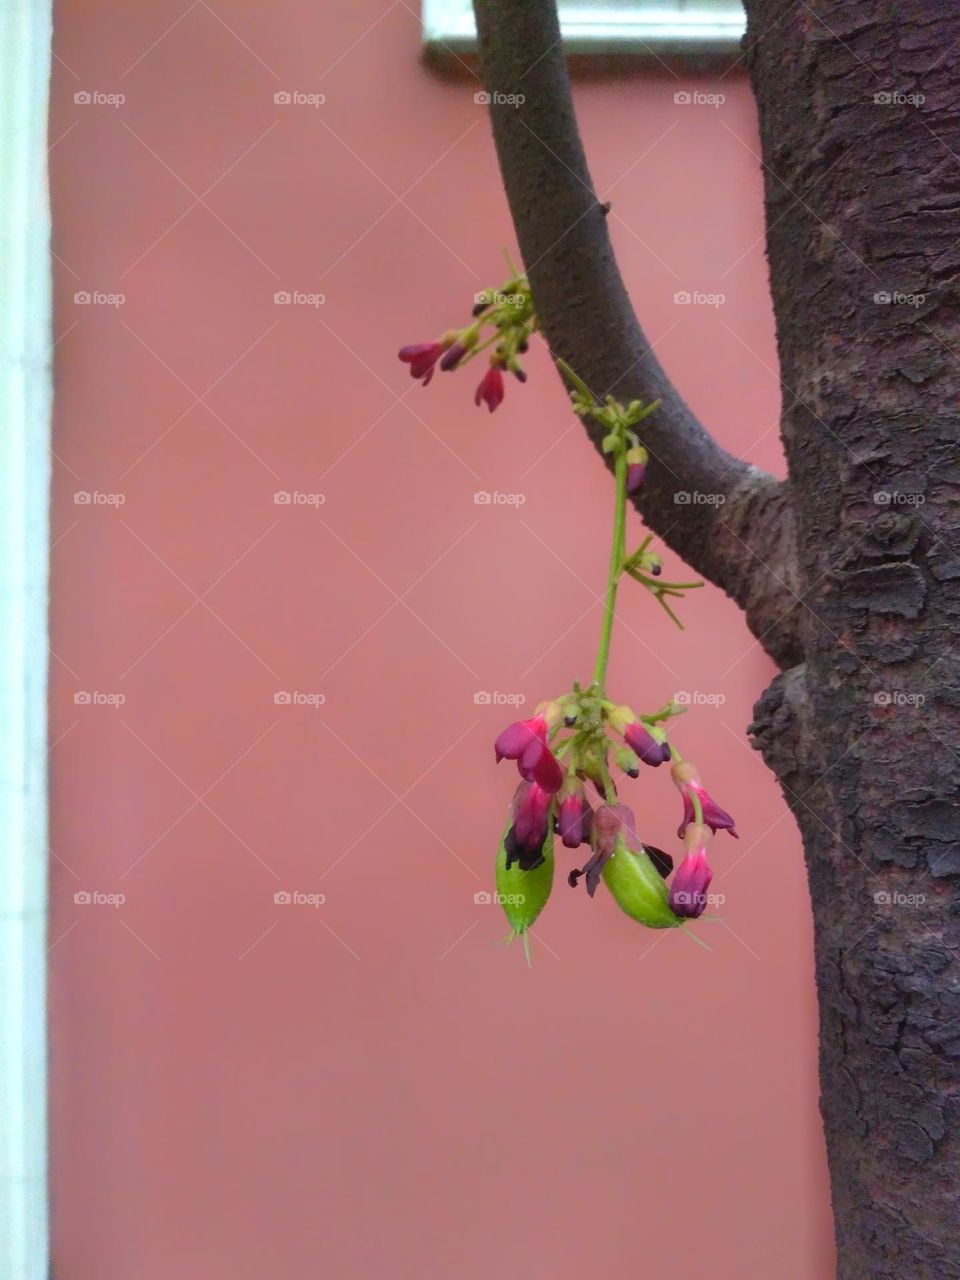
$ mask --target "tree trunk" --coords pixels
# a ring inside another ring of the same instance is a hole
[[[766,184],[767,239],[784,395],[782,432],[790,474],[786,488],[722,456],[666,380],[629,308],[577,134],[552,0],[476,0],[485,83],[491,92],[526,95],[525,105],[491,107],[501,168],[539,313],[551,346],[595,386],[616,385],[618,397],[662,396],[642,513],[673,547],[741,603],[753,630],[785,670],[757,703],[753,741],[777,776],[803,835],[813,908],[820,1015],[821,1098],[836,1222],[839,1280],[960,1280],[960,908],[955,905],[960,863],[960,662],[952,639],[960,621],[960,339],[955,293],[960,266],[960,9],[930,0],[749,0],[745,51],[758,103]],[[673,504],[675,490],[708,485],[719,465],[728,481],[728,503],[704,536],[703,513]]]
[[[783,432],[796,522],[804,665],[779,678],[758,705],[755,740],[777,774],[803,834],[813,908],[820,1015],[821,1102],[832,1182],[840,1280],[943,1280],[960,1276],[960,923],[955,896],[960,863],[960,770],[957,757],[960,668],[954,638],[960,612],[960,368],[955,290],[960,258],[960,117],[957,113],[960,10],[924,0],[854,0],[816,5],[750,0],[746,48],[759,110],[766,180],[767,239],[784,396]]]

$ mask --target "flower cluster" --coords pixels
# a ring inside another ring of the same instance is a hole
[[[648,535],[631,554],[625,547],[627,497],[642,490],[652,452],[637,430],[660,403],[619,402],[611,395],[599,398],[562,359],[555,361],[569,388],[574,412],[602,428],[601,448],[611,461],[615,479],[613,534],[598,651],[591,682],[538,706],[533,717],[510,724],[495,741],[496,760],[514,760],[520,776],[495,862],[497,891],[513,932],[528,948],[528,932],[553,891],[556,836],[565,849],[590,849],[582,866],[568,870],[568,883],[575,887],[582,878],[592,898],[601,880],[625,914],[651,928],[675,928],[703,913],[712,876],[707,851],[714,834],[722,829],[737,837],[733,818],[710,798],[697,771],[667,740],[666,724],[684,709],[673,703],[646,716],[607,698],[606,677],[619,582],[626,577],[646,588],[676,624],[681,625],[669,602],[703,583],[663,581],[661,560]],[[436,368],[453,371],[486,352],[489,364],[474,397],[493,411],[503,400],[505,371],[523,382],[527,378],[519,360],[539,326],[527,278],[516,271],[502,289],[477,294],[471,323],[466,328],[448,331],[437,341],[404,347],[399,354],[413,376],[428,385]],[[619,774],[637,778],[643,766],[658,768],[667,763],[684,808],[678,832],[685,854],[675,871],[672,856],[646,844],[639,836],[633,811],[618,798]]]
[[[505,870],[533,871],[551,857],[554,835],[570,850],[587,845],[591,853],[582,867],[569,870],[567,880],[574,887],[582,877],[592,898],[602,878],[621,907],[632,917],[653,928],[671,927],[702,914],[712,874],[707,858],[707,847],[715,831],[726,830],[736,837],[733,818],[714,802],[701,783],[698,771],[669,745],[664,725],[682,709],[672,703],[652,715],[637,715],[629,706],[611,703],[595,683],[539,705],[532,718],[510,724],[495,741],[496,760],[515,760],[521,777],[501,846]],[[668,761],[684,804],[679,833],[686,853],[675,873],[671,856],[646,844],[638,835],[633,811],[620,801],[611,765],[632,777],[638,776],[641,763],[655,769]],[[669,888],[664,881],[674,872]],[[537,902],[536,915],[544,904]]]
[[[439,340],[405,346],[399,352],[399,359],[410,366],[410,374],[425,386],[429,384],[437,367],[445,373],[460,368],[484,353],[488,353],[488,366],[475,392],[475,404],[479,407],[483,402],[491,413],[503,402],[505,391],[504,372],[510,372],[521,384],[528,377],[518,358],[528,350],[530,337],[539,327],[528,283],[524,275],[515,275],[499,289],[482,291],[476,295],[470,324],[461,330],[448,330]]]

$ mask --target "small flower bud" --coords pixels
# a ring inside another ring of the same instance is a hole
[[[645,478],[646,466],[648,458],[647,450],[641,446],[634,446],[626,452],[627,472],[626,485],[628,494],[634,494],[642,488]]]
[[[664,762],[663,747],[663,736],[660,731],[652,732],[639,722],[635,721],[625,727],[623,734],[626,742],[644,763],[652,767],[657,767]]]
[[[712,878],[712,872],[709,866],[704,848],[700,847],[693,852],[688,853],[674,875],[669,892],[669,906],[676,915],[688,918],[697,918],[702,914],[707,904],[707,890]]]
[[[635,778],[639,776],[639,759],[636,753],[628,747],[620,747],[615,752],[614,758],[617,767],[629,776]]]

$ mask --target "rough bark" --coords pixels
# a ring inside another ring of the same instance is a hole
[[[960,10],[922,1],[819,3],[749,0],[748,56],[758,105],[765,167],[769,258],[783,383],[789,390],[782,427],[796,514],[804,669],[780,680],[757,707],[757,740],[782,783],[803,835],[813,904],[821,1023],[822,1106],[832,1178],[840,1280],[892,1277],[939,1280],[960,1276],[960,926],[955,892],[960,865],[960,774],[957,757],[960,668],[953,638],[960,613],[960,484],[956,289],[960,154]]]
[[[643,427],[643,440],[651,452],[646,481],[636,503],[648,525],[699,572],[721,587],[744,608],[751,630],[781,666],[798,660],[792,514],[783,485],[720,447],[697,420],[664,373],[638,323],[614,258],[603,208],[594,192],[576,123],[553,0],[483,0],[476,5],[484,78],[491,97],[491,115],[504,183],[542,326],[552,350],[570,363],[598,396],[613,393],[622,401],[662,399],[663,406]],[[716,495],[716,505],[697,505],[697,520],[683,519],[683,494]],[[590,432],[598,447],[603,432]]]
[[[696,423],[649,353],[625,295],[583,158],[562,65],[552,0],[476,0],[487,89],[526,95],[525,107],[493,106],[494,131],[521,246],[551,344],[598,389],[664,398],[643,514],[671,545],[743,605],[757,634],[787,607],[787,623],[773,625],[766,642],[785,670],[759,700],[752,729],[755,744],[779,780],[803,835],[814,918],[820,1029],[821,1098],[835,1214],[839,1280],[958,1280],[960,1276],[960,715],[960,664],[953,638],[960,622],[960,323],[955,304],[960,258],[960,10],[927,0],[749,0],[746,50],[759,110],[766,185],[767,242],[785,401],[782,431],[790,478],[785,489],[728,458]],[[709,516],[673,505],[676,488],[715,490],[718,473],[731,485],[727,505]]]

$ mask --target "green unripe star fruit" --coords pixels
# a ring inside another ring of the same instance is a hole
[[[679,926],[682,922],[669,907],[668,887],[648,855],[630,851],[619,838],[615,850],[602,869],[602,877],[608,889],[622,910],[633,919],[650,928],[667,928]]]

